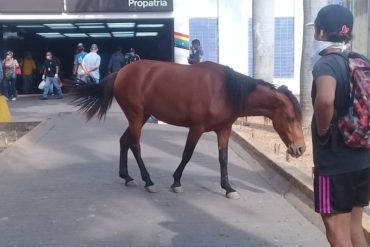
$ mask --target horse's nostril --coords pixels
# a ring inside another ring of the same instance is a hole
[[[299,147],[298,150],[300,154],[303,154],[305,151],[305,146],[301,146],[303,147]]]

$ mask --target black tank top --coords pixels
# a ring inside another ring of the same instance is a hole
[[[337,122],[337,116],[334,116],[332,122],[332,126],[327,137],[323,139],[318,137],[317,132],[317,128],[315,118],[312,119],[311,125],[313,152],[313,156],[316,174],[324,176],[327,175],[333,175],[365,169],[370,167],[370,149],[352,148],[345,145],[342,137],[338,129]],[[326,75],[334,77],[337,83],[336,86],[335,100],[334,104],[336,115],[341,115],[345,114],[348,107],[346,88],[348,85],[348,67],[344,58],[334,54],[330,54],[321,57],[317,63],[314,66],[312,74],[314,79],[320,76]],[[316,95],[316,88],[315,81],[313,81],[312,90],[311,92],[312,102],[314,102]]]

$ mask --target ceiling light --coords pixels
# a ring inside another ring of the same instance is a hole
[[[137,27],[140,28],[159,28],[164,26],[164,24],[138,24]]]
[[[41,33],[35,33],[38,35],[42,35],[40,36],[47,35],[61,35],[61,33],[57,32],[43,32]]]
[[[102,23],[75,23],[75,25],[81,26],[92,25],[105,25]]]
[[[80,29],[103,29],[106,27],[103,25],[88,25],[84,26],[79,26]]]
[[[65,36],[60,33],[56,32],[46,32],[44,33],[36,33],[36,34],[41,36],[45,38],[64,38]]]
[[[15,27],[22,28],[42,28],[45,26],[41,25],[18,25]]]
[[[135,23],[106,23],[109,28],[133,28],[135,25]]]
[[[112,32],[113,36],[116,37],[134,37],[134,32]]]
[[[158,36],[158,32],[137,32],[136,35],[138,37],[149,37]]]
[[[54,23],[50,24],[44,24],[45,26],[50,27],[69,27],[67,26],[71,27],[75,27],[73,24],[69,23]]]
[[[101,36],[101,38],[106,37],[111,37],[111,34],[109,33],[89,33],[89,36],[92,37],[100,38]]]
[[[74,38],[88,37],[87,34],[83,33],[64,33],[65,36],[73,38],[76,37]]]
[[[77,27],[71,26],[60,26],[56,27],[48,27],[51,29],[77,29]]]

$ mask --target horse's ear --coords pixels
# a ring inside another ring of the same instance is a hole
[[[288,87],[286,85],[282,85],[278,87],[278,90],[281,91],[290,91]]]

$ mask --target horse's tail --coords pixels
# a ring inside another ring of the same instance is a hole
[[[75,97],[72,103],[77,106],[81,108],[78,109],[85,114],[87,120],[91,120],[96,114],[100,120],[105,117],[106,114],[112,103],[114,94],[113,93],[113,87],[115,80],[117,76],[117,72],[109,75],[104,78],[99,84],[91,83],[78,83],[76,87],[72,90]]]

